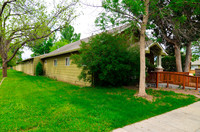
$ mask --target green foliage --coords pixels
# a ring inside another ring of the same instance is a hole
[[[150,11],[153,14],[149,16],[150,21],[149,22],[149,23],[153,23],[157,26],[155,27],[151,27],[151,29],[154,29],[154,36],[160,40],[162,40],[160,42],[164,43],[166,46],[172,48],[169,50],[173,53],[174,47],[171,45],[177,44],[181,46],[179,47],[187,47],[190,42],[196,41],[199,39],[200,33],[199,27],[200,23],[200,11],[199,0],[166,0],[156,1],[152,0],[150,6]],[[168,53],[171,55],[170,51]]]
[[[163,67],[165,71],[177,71],[176,68],[176,60],[175,56],[164,56],[162,59],[162,67]],[[183,55],[181,55],[182,68],[184,69],[185,65],[185,56]]]
[[[67,25],[60,31],[61,35],[61,41],[68,41],[66,42],[70,43],[80,40],[81,33],[80,35],[80,33],[76,34],[78,33],[74,33],[74,27],[70,25]]]
[[[50,52],[54,51],[55,50],[64,46],[65,45],[69,44],[67,40],[63,40],[62,42],[61,40],[56,42],[55,42],[51,48],[50,47]]]
[[[80,79],[91,82],[93,85],[98,86],[118,86],[125,85],[131,82],[132,80],[131,78],[137,79],[139,75],[139,69],[140,65],[139,60],[139,49],[137,46],[128,49],[128,46],[125,39],[121,37],[105,33],[102,33],[90,39],[88,43],[82,42],[80,52],[80,54],[72,56],[73,62],[79,66],[77,67],[81,67],[83,68],[80,76]]]
[[[67,1],[69,0],[58,1],[54,1],[46,2],[42,0],[1,0],[0,3],[0,51],[0,55],[3,61],[7,63],[7,62],[11,61],[16,54],[18,50],[24,46],[28,46],[34,42],[48,37],[52,34],[59,30],[64,26],[66,22],[71,22],[77,16],[75,13],[75,6],[79,0]],[[55,6],[51,6],[51,11],[49,9],[50,4]],[[9,57],[8,53],[12,53],[13,54]]]
[[[36,67],[36,76],[40,76],[43,75],[43,66],[41,62],[38,62],[37,66]]]
[[[101,27],[102,30],[104,30],[110,26],[111,23],[114,26],[118,26],[122,24],[128,23],[134,25],[132,26],[138,27],[139,22],[141,19],[141,15],[145,14],[144,13],[144,1],[138,0],[120,0],[122,1],[116,0],[103,0],[102,4],[103,8],[104,6],[105,12],[102,12],[96,20],[95,22],[97,27],[98,26]]]
[[[199,40],[192,43],[192,48],[193,46],[192,51],[192,61],[195,61],[199,59],[200,55],[200,38]]]
[[[58,41],[54,43],[52,47],[50,49],[51,52],[61,47],[70,43],[72,43],[76,41],[80,40],[80,38],[81,34],[74,33],[74,27],[70,25],[65,25],[65,27],[60,31],[61,35],[61,40]]]
[[[16,54],[16,55],[12,60],[7,63],[7,66],[10,67],[15,66],[17,62],[23,61],[22,60],[22,55],[23,51],[18,51]],[[13,53],[11,51],[8,53],[8,57],[10,57]],[[0,56],[0,66],[2,66],[2,59]]]
[[[106,132],[152,117],[190,104],[195,102],[196,98],[191,95],[178,94],[171,91],[165,91],[148,89],[146,90],[149,95],[152,95],[157,98],[151,102],[144,99],[133,96],[138,91],[133,89],[132,90],[121,88],[115,88],[107,89],[106,87],[96,88],[75,86],[70,84],[53,80],[46,77],[38,76],[30,76],[26,74],[12,70],[8,70],[8,76],[1,86],[0,91],[0,97],[1,107],[0,111],[1,115],[0,122],[0,127],[2,132],[15,131],[55,131],[59,132],[66,131],[81,131],[86,132],[90,131],[95,132]]]
[[[44,41],[37,44],[34,44],[34,45],[30,47],[32,51],[33,52],[35,52],[30,56],[32,57],[42,55],[50,52],[51,47],[52,47],[55,40],[55,37],[49,37],[49,38],[44,40]]]

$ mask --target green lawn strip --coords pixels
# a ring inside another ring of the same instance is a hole
[[[155,96],[155,101],[150,102],[142,98],[137,98],[133,96],[136,92],[136,90],[131,90],[120,88],[101,88],[81,87],[57,81],[44,77],[29,76],[23,73],[12,70],[8,70],[8,76],[0,88],[0,127],[2,131],[21,131],[19,130],[28,131],[110,131],[116,128],[120,127],[149,118],[153,116],[161,114],[183,106],[188,105],[198,100],[194,96],[190,95],[178,94],[173,92],[152,90],[151,89],[147,90],[148,94]]]

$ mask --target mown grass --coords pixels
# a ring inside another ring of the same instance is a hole
[[[150,102],[142,98],[137,98],[133,96],[136,92],[136,90],[130,90],[122,88],[101,88],[81,87],[57,81],[44,77],[29,76],[23,73],[12,70],[9,69],[8,76],[0,87],[0,125],[1,131],[110,131],[116,128],[124,126],[171,110],[191,104],[197,100],[194,96],[179,94],[172,92],[152,90],[147,90],[148,94],[152,95],[156,97],[154,101]]]

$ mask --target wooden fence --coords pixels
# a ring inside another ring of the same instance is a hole
[[[196,89],[197,91],[200,86],[200,77],[192,76],[189,75],[189,72],[151,72],[147,74],[146,81],[148,83],[155,83],[157,88],[158,86],[158,84],[161,83],[167,83],[167,86],[168,88],[169,84],[172,84],[184,86],[183,87],[184,90],[186,86],[191,87],[197,88]]]

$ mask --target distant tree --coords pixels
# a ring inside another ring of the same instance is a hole
[[[68,41],[68,43],[70,43],[80,40],[80,38],[81,34],[79,32],[78,34],[74,32],[74,27],[70,25],[67,25],[60,31],[61,35],[61,41]]]
[[[53,33],[60,30],[66,23],[70,23],[76,16],[75,13],[75,9],[74,7],[78,1],[74,0],[71,2],[64,0],[57,2],[54,1],[54,5],[51,12],[48,11],[48,7],[45,5],[44,1],[38,0],[1,0],[0,3],[0,55],[2,59],[3,77],[7,77],[7,66],[8,62],[12,60],[18,51],[21,47],[29,45],[31,42],[39,40],[45,38],[49,36]],[[8,58],[8,53],[12,50],[14,50],[13,54]]]
[[[59,49],[59,48],[64,46],[65,45],[69,44],[67,40],[63,40],[62,42],[61,40],[56,42],[55,42],[51,48],[50,47],[50,52],[55,51],[53,50]]]
[[[53,44],[53,45],[50,49],[51,52],[61,47],[70,43],[72,43],[76,41],[80,40],[81,33],[80,35],[80,33],[76,34],[78,33],[74,33],[74,27],[70,25],[66,24],[64,28],[63,29],[62,28],[60,32],[61,36],[61,39]]]
[[[140,65],[139,54],[139,47],[136,46],[132,48],[128,48],[128,46],[127,41],[123,38],[118,36],[114,36],[111,34],[104,33],[97,35],[90,39],[88,43],[82,42],[80,50],[80,54],[73,55],[72,57],[73,63],[77,64],[78,66],[82,68],[82,71],[80,76],[79,77],[85,81],[89,81],[90,82],[95,86],[118,86],[125,85],[131,82],[133,78],[138,80],[139,74]]]
[[[37,44],[32,45],[34,46],[29,46],[33,53],[31,56],[32,57],[45,54],[50,52],[50,50],[53,45],[55,38],[54,37],[50,37],[44,40],[44,41]]]

